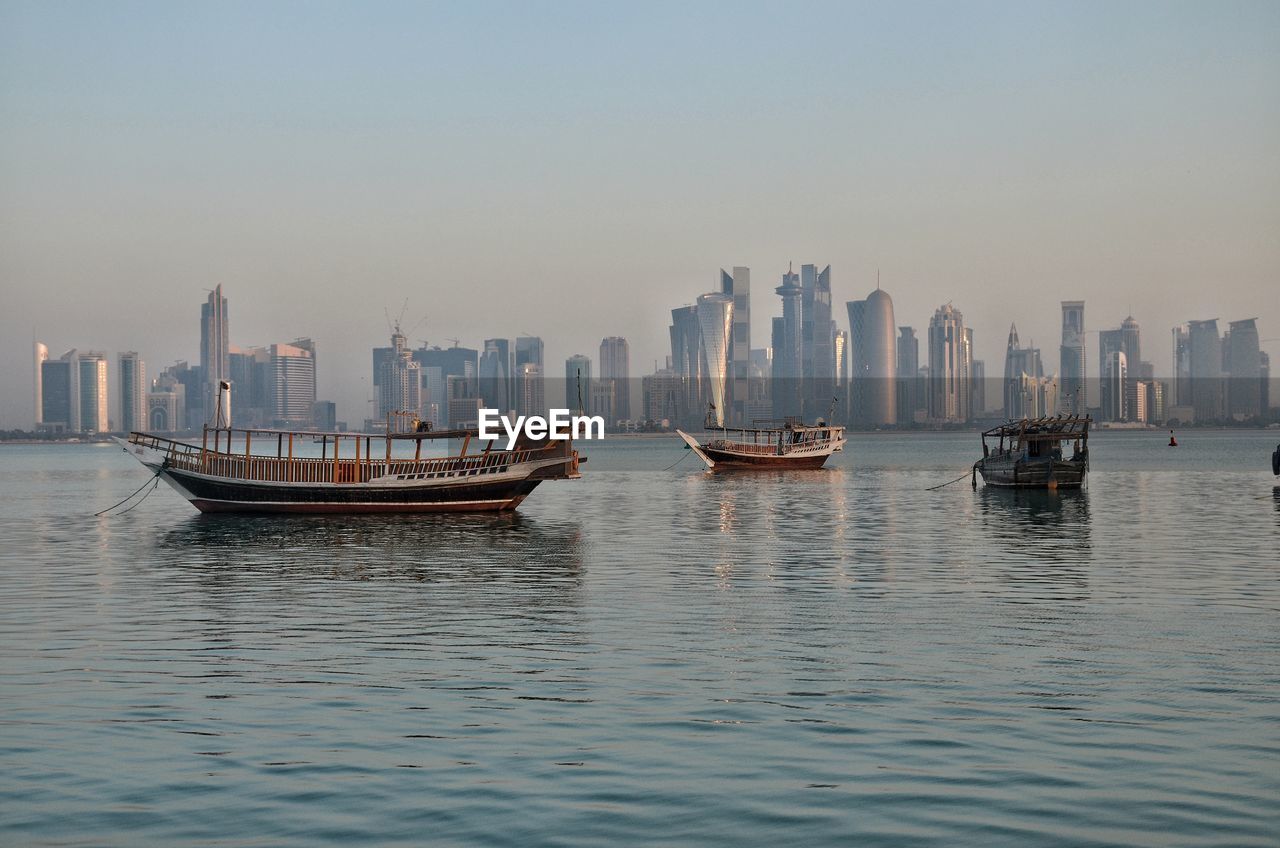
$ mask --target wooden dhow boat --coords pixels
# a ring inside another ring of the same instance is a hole
[[[577,479],[582,461],[570,440],[532,440],[522,436],[510,450],[494,449],[492,440],[477,451],[467,452],[479,436],[474,430],[434,430],[415,426],[415,432],[375,434],[245,429],[205,426],[200,445],[135,431],[119,443],[202,512],[268,513],[385,513],[513,510],[543,481]],[[460,451],[444,457],[422,457],[424,440],[461,440]],[[302,446],[320,441],[320,457],[301,454]]]
[[[832,454],[842,450],[846,442],[844,427],[827,425],[820,421],[814,425],[804,425],[800,419],[788,417],[783,419],[755,420],[752,428],[709,428],[710,437],[704,443],[682,430],[675,431],[712,470],[741,469],[820,469]]]
[[[974,464],[972,472],[981,474],[986,485],[997,487],[1041,489],[1081,488],[1088,471],[1088,435],[1092,419],[1087,416],[1058,416],[1010,421],[982,433],[983,457]],[[1063,443],[1074,442],[1070,457],[1063,453]],[[997,440],[994,447],[987,442]],[[976,488],[976,476],[972,482]]]

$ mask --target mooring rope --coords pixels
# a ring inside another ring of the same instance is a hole
[[[975,470],[971,468],[968,472],[955,479],[939,485],[927,488],[925,491],[933,491],[953,484],[959,482],[967,477],[971,477]]]
[[[662,470],[665,472],[671,470],[685,460],[694,452],[686,447],[686,452],[678,460]]]
[[[159,477],[168,466],[168,462],[166,459],[162,464],[160,469],[137,489],[124,499],[113,505],[99,512],[94,513],[94,517],[99,517],[126,503],[142,491],[148,485],[154,483],[152,490],[145,495],[136,503],[117,514],[121,515],[129,511],[138,505],[158,487],[159,481]]]

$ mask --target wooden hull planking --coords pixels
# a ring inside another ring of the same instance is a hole
[[[1087,462],[1065,460],[1051,461],[1039,461],[987,459],[979,462],[977,468],[987,486],[1009,488],[1047,489],[1064,488],[1081,488],[1087,472]]]
[[[716,463],[711,470],[773,470],[796,469],[821,469],[832,453],[797,455],[745,455],[703,446],[702,451]]]

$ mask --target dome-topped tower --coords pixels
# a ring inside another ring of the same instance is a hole
[[[865,300],[847,302],[851,334],[851,416],[854,423],[864,426],[892,425],[897,423],[896,378],[896,329],[892,297],[878,286]]]

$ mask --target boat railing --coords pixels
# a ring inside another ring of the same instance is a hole
[[[529,461],[556,449],[556,444],[510,451],[489,451],[468,455],[426,458],[372,458],[357,451],[350,457],[260,456],[247,452],[234,454],[142,433],[131,433],[129,443],[164,453],[169,467],[212,476],[259,482],[316,483],[347,483],[366,482],[388,476],[423,478],[440,475],[461,477],[503,471],[513,465]]]
[[[780,445],[777,441],[769,442],[742,442],[725,439],[712,440],[708,446],[712,448],[726,450],[745,455],[777,456],[804,451],[816,451],[828,448],[839,441],[835,436],[792,442],[785,442]]]

